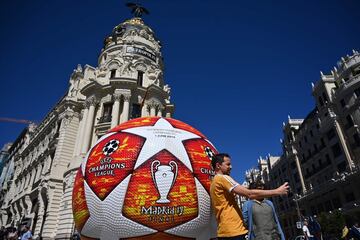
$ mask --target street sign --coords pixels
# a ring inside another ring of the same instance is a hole
[[[302,223],[303,222],[299,221],[295,223],[297,224],[296,225],[297,229],[302,229]]]

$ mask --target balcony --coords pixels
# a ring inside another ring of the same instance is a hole
[[[110,128],[111,126],[111,122],[112,118],[111,115],[105,115],[97,119],[97,124],[95,126],[95,131],[96,135],[101,136],[105,134]]]
[[[359,86],[360,79],[360,75],[356,75],[358,76],[353,77],[340,85],[338,89],[336,91],[337,98],[341,99],[350,91],[354,91],[357,86]]]
[[[111,122],[112,116],[110,115],[103,115],[105,116],[100,116],[102,117],[98,118],[98,124],[106,123]]]
[[[307,197],[314,196],[320,196],[324,193],[329,191],[331,189],[336,189],[336,186],[340,185],[341,186],[345,186],[349,185],[350,182],[356,182],[359,180],[360,176],[360,167],[356,167],[350,172],[346,172],[339,174],[335,176],[331,179],[327,181],[323,182],[318,185],[316,185],[309,189],[301,195],[299,199],[301,203],[302,202],[309,198]]]
[[[340,75],[343,75],[344,72],[345,74],[347,70],[353,68],[355,66],[360,64],[360,55],[355,53],[354,54],[354,55],[344,58],[341,64],[340,65],[340,72],[339,70]]]

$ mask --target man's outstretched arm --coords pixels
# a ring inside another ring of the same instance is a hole
[[[284,184],[279,187],[275,189],[267,190],[253,189],[249,189],[244,187],[240,185],[236,186],[232,191],[232,192],[242,196],[244,196],[251,199],[262,198],[284,195],[288,194],[289,188],[289,186],[287,182],[284,183]]]

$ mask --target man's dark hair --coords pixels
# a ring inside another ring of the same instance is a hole
[[[224,163],[224,157],[226,157],[230,158],[230,155],[226,153],[219,153],[217,154],[212,157],[211,164],[214,171],[215,171],[216,167],[216,163],[222,164],[223,161]]]

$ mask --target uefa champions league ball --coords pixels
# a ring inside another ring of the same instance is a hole
[[[211,208],[211,203],[209,194],[211,177],[214,173],[211,169],[211,157],[218,152],[204,135],[194,128],[180,121],[171,118],[147,117],[130,120],[116,127],[100,138],[97,142],[89,151],[82,163],[76,175],[73,192],[73,210],[75,226],[83,239],[117,240],[122,239],[202,239],[207,240],[216,237],[216,223]]]

